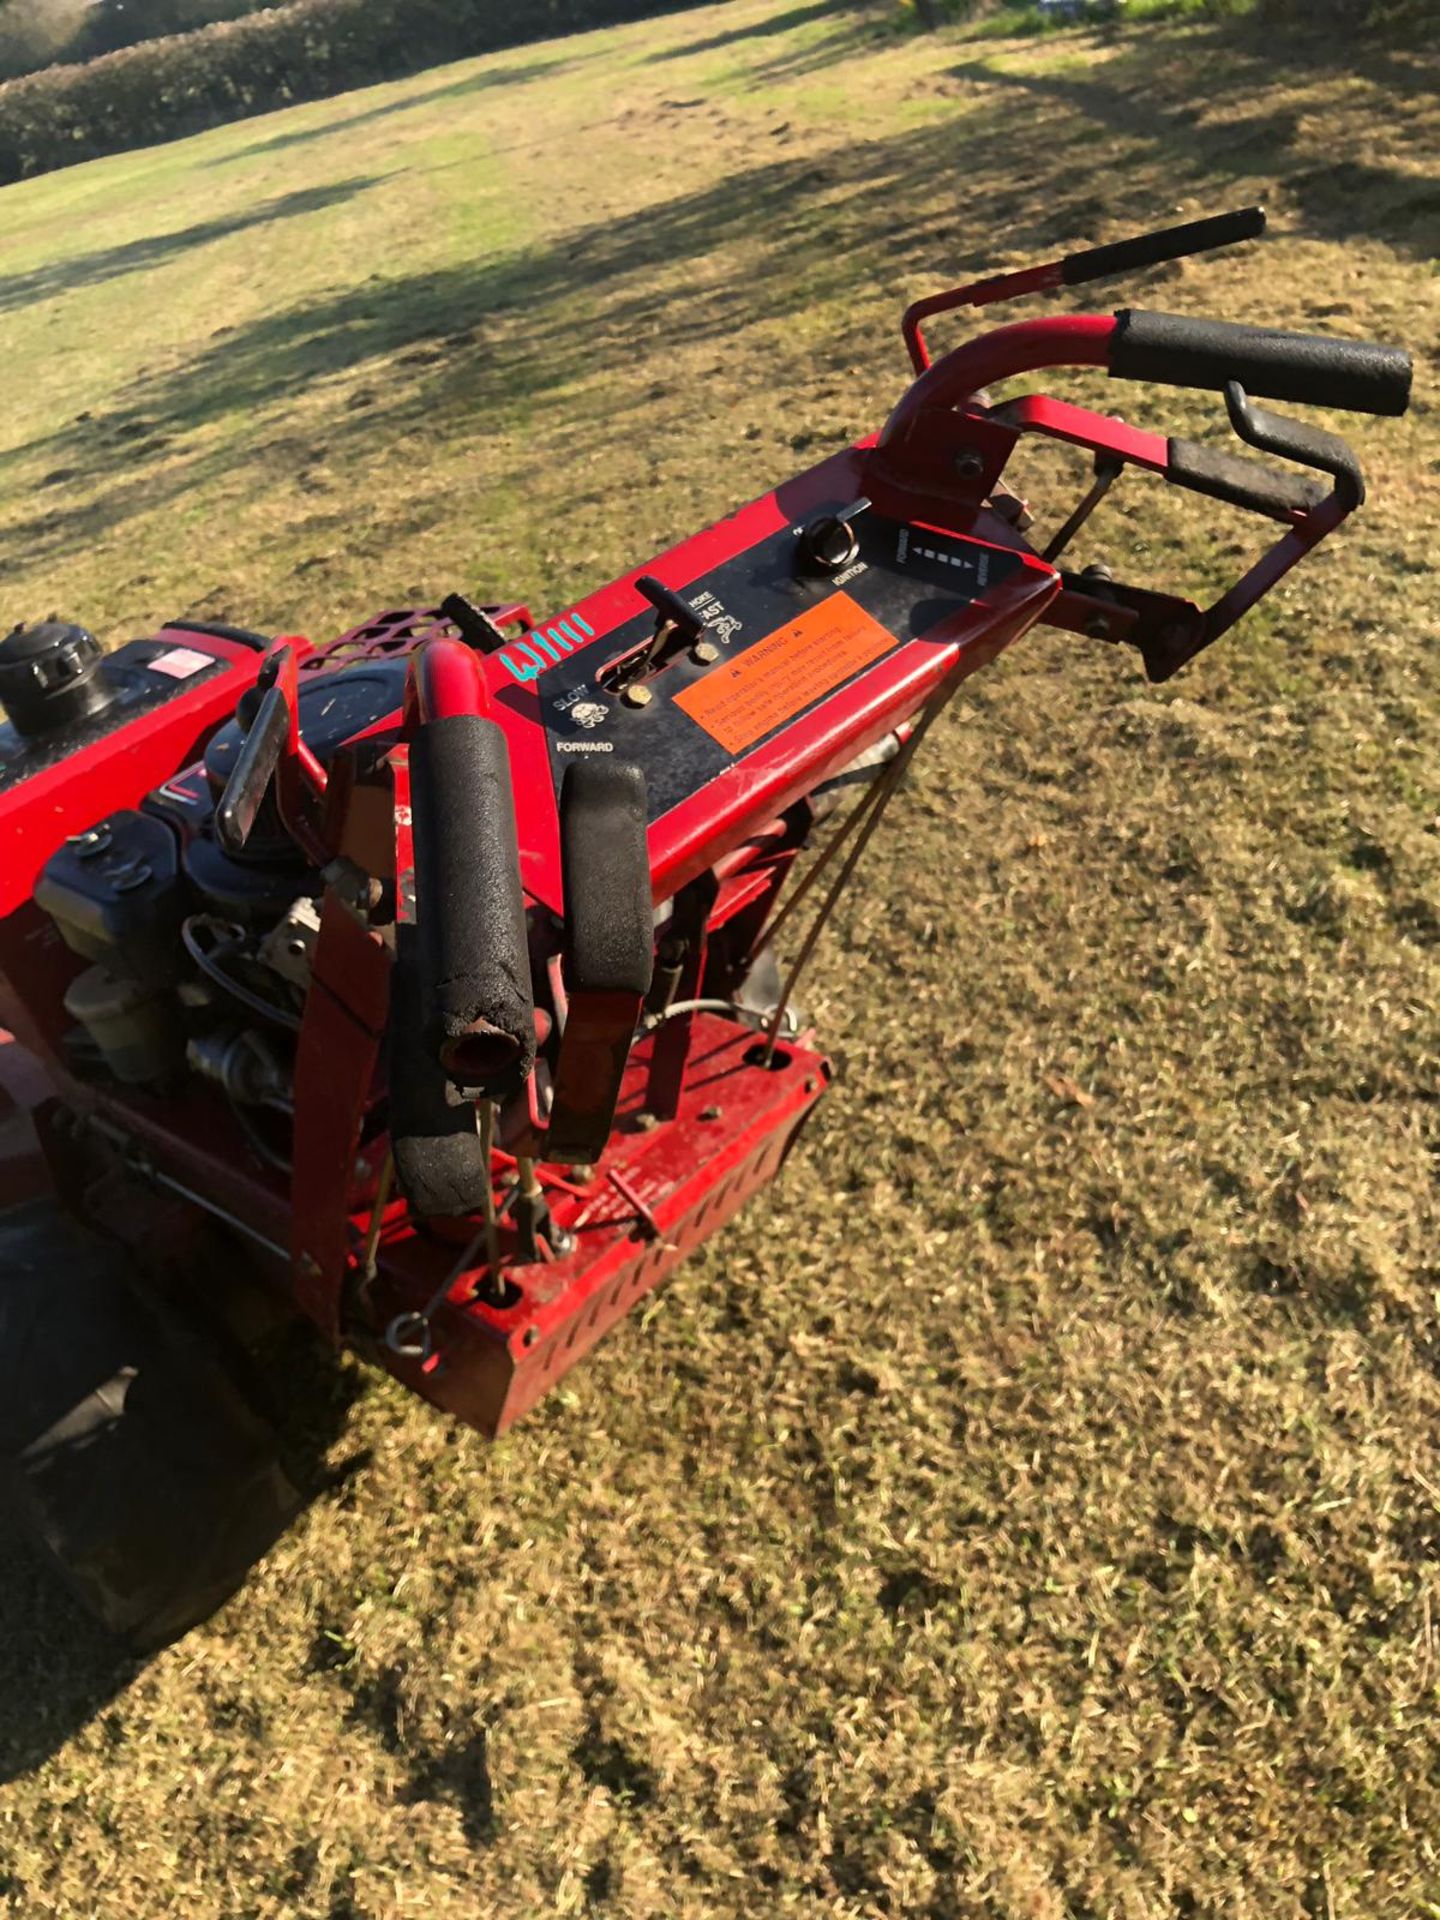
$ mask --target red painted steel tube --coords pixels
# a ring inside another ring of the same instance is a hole
[[[889,446],[903,436],[917,416],[926,411],[956,406],[978,391],[1014,375],[1054,366],[1108,366],[1110,349],[1117,325],[1114,315],[1079,315],[1020,322],[988,333],[952,351],[915,380],[889,418],[878,440],[881,447]]]
[[[937,315],[967,307],[981,307],[995,300],[1018,298],[1037,292],[1054,290],[1064,285],[1064,261],[1060,260],[1035,267],[997,275],[917,300],[906,311],[902,320],[902,336],[917,375],[929,369],[932,360],[921,330],[921,322]]]
[[[1005,424],[1026,432],[1034,432],[1111,455],[1163,475],[1169,467],[1169,441],[1165,436],[1136,428],[1114,416],[1100,415],[1041,394],[1022,396],[997,411]]]
[[[417,724],[457,717],[490,717],[490,703],[479,656],[463,642],[438,636],[425,643],[412,658],[406,698],[406,726],[412,730]]]

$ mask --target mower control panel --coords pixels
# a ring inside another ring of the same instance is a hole
[[[732,843],[915,713],[968,648],[979,666],[1032,623],[1060,586],[1056,571],[1018,544],[1005,544],[1006,527],[993,517],[976,534],[947,531],[882,515],[860,495],[864,449],[846,451],[546,623],[489,651],[486,680],[510,742],[521,824],[522,866],[527,890],[547,905],[559,906],[558,878],[531,800],[537,785],[558,797],[568,766],[595,757],[638,767],[644,775],[655,893],[660,899]]]
[[[677,589],[704,625],[666,645],[665,614],[644,611],[546,669],[539,687],[556,790],[573,756],[615,753],[645,769],[650,817],[655,821],[780,732],[793,726],[908,642],[952,626],[986,590],[1000,587],[1022,565],[1019,553],[944,534],[924,533],[868,513],[858,520],[855,558],[829,576],[805,562],[805,530],[788,528]]]

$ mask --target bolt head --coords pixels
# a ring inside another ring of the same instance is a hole
[[[644,684],[636,684],[625,689],[622,696],[624,703],[633,708],[643,708],[649,705],[653,698],[652,690]]]
[[[956,473],[960,478],[971,479],[977,478],[984,473],[986,465],[985,457],[976,447],[963,448],[955,455],[953,465]]]
[[[713,664],[719,657],[718,648],[712,643],[708,641],[700,641],[692,648],[690,657],[696,664],[703,665]]]

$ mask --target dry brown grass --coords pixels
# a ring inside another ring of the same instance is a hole
[[[1149,276],[1136,301],[1404,339],[1422,356],[1410,420],[1350,423],[1372,474],[1373,504],[1260,618],[1169,688],[1147,689],[1129,660],[1057,638],[1031,640],[971,686],[896,812],[813,980],[809,1001],[841,1069],[837,1089],[776,1188],[498,1448],[447,1428],[383,1382],[295,1372],[315,1437],[356,1397],[340,1452],[359,1456],[218,1620],[139,1672],[116,1668],[20,1569],[0,1574],[0,1905],[17,1915],[346,1920],[465,1916],[931,1915],[933,1920],[1402,1920],[1440,1913],[1440,1768],[1435,1743],[1440,1492],[1435,1165],[1440,951],[1434,256],[1439,197],[1433,59],[1367,52],[1361,67],[1264,54],[1206,32],[867,43],[838,11],[742,1],[544,51],[555,67],[482,92],[486,63],[0,196],[0,226],[48,261],[45,193],[72,194],[81,267],[11,322],[36,372],[16,401],[0,531],[17,585],[121,627],[200,598],[208,611],[334,628],[412,581],[518,590],[557,603],[875,421],[898,387],[897,306],[936,278],[1262,194],[1279,231],[1268,247]],[[1136,486],[1089,550],[1162,576],[1213,580],[1240,552],[1238,530]],[[207,219],[405,167],[405,174],[296,219],[165,250],[205,194]],[[152,249],[102,288],[83,265],[130,243]],[[1126,397],[1138,416],[1195,424],[1210,406]],[[100,354],[85,329],[108,309],[135,330]],[[63,397],[41,342],[75,345]]]

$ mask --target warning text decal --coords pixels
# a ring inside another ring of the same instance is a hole
[[[891,633],[842,590],[747,648],[740,657],[719,662],[705,677],[675,696],[674,704],[730,753],[740,753],[890,650],[897,644]]]

